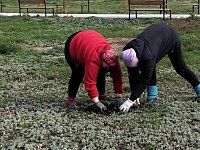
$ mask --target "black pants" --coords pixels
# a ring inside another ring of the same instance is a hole
[[[187,67],[183,58],[181,46],[181,44],[180,40],[177,40],[177,41],[173,49],[169,52],[168,51],[168,55],[173,66],[177,73],[180,75],[186,80],[194,87],[198,85],[199,85],[199,81],[196,75]]]
[[[198,85],[199,85],[199,81],[197,77],[186,65],[182,55],[181,43],[179,39],[177,39],[177,43],[176,41],[175,45],[172,50],[168,52],[168,55],[171,62],[174,68],[179,75],[180,75],[186,80],[194,87]],[[156,68],[155,68],[150,82],[149,85],[150,86],[156,85],[157,80],[156,79]]]
[[[76,95],[78,91],[79,87],[83,80],[84,74],[84,66],[82,65],[78,65],[78,67],[72,59],[70,55],[70,53],[69,49],[70,43],[72,39],[78,32],[76,32],[68,38],[65,44],[64,55],[65,53],[65,58],[71,69],[72,73],[69,81],[68,88],[68,96],[72,98],[76,98]],[[99,95],[103,95],[105,92],[105,74],[109,71],[105,68],[102,68],[99,73],[98,75],[97,82],[97,87],[99,94]]]

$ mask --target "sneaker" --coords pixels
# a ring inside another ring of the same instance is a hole
[[[66,108],[73,109],[77,109],[79,107],[75,104],[69,104],[71,105],[67,104],[63,107]]]
[[[150,106],[155,105],[159,105],[159,102],[158,98],[153,98],[155,99],[147,99],[144,101],[140,103],[143,105]]]
[[[196,102],[200,103],[200,96],[196,97],[193,101],[194,102]]]
[[[67,108],[74,109],[79,107],[77,106],[76,103],[74,99],[68,99],[64,107],[65,108]]]

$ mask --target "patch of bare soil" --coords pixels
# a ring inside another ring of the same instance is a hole
[[[131,40],[133,39],[130,38],[108,38],[107,40],[108,42],[113,48],[114,49],[118,51],[121,51],[124,46]],[[33,47],[30,45],[24,43],[20,45],[22,46],[21,47],[25,49],[38,51],[39,52],[44,52],[49,51],[53,49],[53,47]],[[64,47],[64,43],[63,45],[58,45],[63,49]]]
[[[181,19],[173,19],[172,22],[173,22],[173,26],[177,28],[188,28],[196,26],[200,26],[200,21],[196,20]]]
[[[33,50],[38,51],[45,52],[43,51],[48,51],[53,49],[53,47],[35,47],[31,49],[33,49]]]
[[[117,51],[121,51],[124,46],[131,40],[133,39],[130,38],[108,38],[107,40],[108,42],[112,47],[114,49]]]
[[[63,55],[61,56],[53,56],[52,59],[55,60],[60,60],[65,59],[65,56]]]
[[[22,45],[21,43],[21,47],[25,49],[38,51],[39,52],[44,52],[49,51],[53,49],[54,48],[50,46],[48,47],[32,47],[31,45],[23,43]]]

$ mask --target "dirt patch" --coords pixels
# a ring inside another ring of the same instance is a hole
[[[107,40],[108,42],[115,50],[120,51],[121,51],[122,48],[131,40],[133,39],[127,38],[108,38]],[[44,52],[49,51],[53,49],[54,48],[50,46],[48,47],[32,47],[32,45],[27,44],[23,43],[22,45],[21,43],[21,47],[25,49],[32,50],[40,52]],[[64,44],[58,46],[61,46],[59,47],[63,49],[64,48]]]
[[[173,26],[177,28],[188,28],[196,26],[200,26],[200,21],[195,20],[181,19],[173,19],[172,22],[173,22]]]
[[[50,46],[48,47],[32,47],[31,45],[23,43],[22,45],[21,43],[21,47],[25,49],[32,50],[40,52],[44,52],[49,51],[53,49],[54,48]]]
[[[32,48],[32,50],[44,52],[44,51],[48,51],[53,49],[53,47],[36,47]]]
[[[108,42],[113,48],[114,49],[118,51],[121,51],[124,46],[131,40],[133,39],[130,38],[108,38],[107,40]]]
[[[65,58],[64,54],[63,56],[55,56],[51,58],[54,60],[61,60],[65,59]]]
[[[22,43],[21,46],[23,49],[27,49],[31,48],[31,45],[25,44],[27,43]]]

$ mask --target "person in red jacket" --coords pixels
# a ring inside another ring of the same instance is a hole
[[[118,58],[118,55],[108,43],[104,37],[99,33],[93,30],[84,30],[75,33],[70,36],[66,41],[64,51],[65,55],[65,59],[66,59],[71,69],[72,73],[69,81],[68,90],[68,95],[66,103],[66,107],[76,107],[76,103],[75,100],[78,89],[81,83],[83,82],[86,90],[88,94],[97,107],[102,111],[107,109],[105,105],[99,100],[105,97],[105,77],[106,73],[110,72],[110,76],[112,77],[113,81],[114,91],[118,100],[122,98],[122,92],[123,94],[122,85],[122,72]]]

